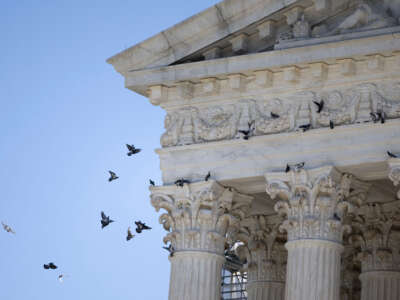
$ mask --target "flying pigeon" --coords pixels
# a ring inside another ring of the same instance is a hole
[[[129,152],[126,154],[129,156],[139,153],[142,150],[138,148],[134,148],[136,147],[133,145],[126,144],[126,148],[127,147]]]
[[[180,179],[179,179],[175,181],[175,185],[179,187],[183,187],[185,183],[188,184],[190,183],[190,181],[182,178]]]
[[[273,119],[277,119],[281,117],[279,115],[272,112],[270,113],[272,114],[270,114]]]
[[[13,229],[9,226],[8,225],[3,223],[2,221],[1,223],[5,231],[9,233],[15,234],[15,230],[14,232]]]
[[[398,156],[394,154],[389,151],[387,151],[388,156],[392,158],[398,158]]]
[[[52,270],[59,268],[52,262],[48,263],[50,264],[45,264],[43,265],[44,269],[48,270],[49,269],[54,269]]]
[[[128,241],[132,239],[134,236],[131,231],[130,228],[131,227],[128,227],[126,240]]]
[[[155,186],[155,182],[154,181],[150,179],[149,182],[151,186]]]
[[[135,221],[136,227],[137,225],[136,231],[137,233],[141,233],[144,230],[151,230],[152,228],[148,226],[144,223],[143,223],[140,221]]]
[[[111,223],[115,221],[111,220],[109,216],[108,215],[107,217],[103,211],[101,213],[101,221],[102,229],[107,226]]]
[[[205,181],[208,181],[210,179],[211,175],[210,170],[205,177]]]
[[[111,171],[109,171],[110,175],[110,178],[107,180],[110,182],[119,178],[116,174],[117,173],[115,173]]]
[[[168,247],[163,246],[165,247],[161,247],[169,252],[171,257],[173,256],[175,250],[174,249],[172,245],[171,243]]]
[[[321,113],[322,109],[323,111],[324,105],[324,100],[322,100],[319,102],[313,101],[313,102],[318,108],[317,113]]]
[[[333,121],[331,119],[330,121],[330,129],[334,129],[335,126]]]
[[[305,132],[309,130],[310,130],[311,126],[311,124],[304,124],[306,125],[302,125],[298,127],[304,131],[302,132]]]
[[[64,278],[69,277],[69,276],[62,274],[61,273],[58,277],[59,282],[62,283],[63,283],[64,279]]]

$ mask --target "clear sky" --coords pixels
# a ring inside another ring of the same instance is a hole
[[[161,249],[164,232],[158,222],[158,215],[149,202],[148,179],[152,178],[160,185],[159,159],[153,150],[159,147],[159,138],[163,131],[163,110],[153,106],[144,98],[124,88],[123,78],[104,61],[116,53],[141,41],[218,2],[214,0],[157,0],[147,1],[125,0],[1,0],[0,5],[0,200],[0,219],[13,227],[18,234],[14,236],[0,230],[0,300],[64,300],[113,299],[117,300],[168,299],[169,263],[165,250]],[[129,243],[125,241],[127,227],[140,218],[155,229],[136,237]],[[134,158],[126,156],[125,143],[132,143],[145,150]],[[101,231],[100,216],[101,209],[117,221]],[[108,170],[113,170],[121,177],[116,182],[108,183]],[[42,266],[52,260],[60,269],[45,271]],[[63,284],[58,283],[57,276],[61,273],[68,275]]]

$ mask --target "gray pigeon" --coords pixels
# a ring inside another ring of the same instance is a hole
[[[16,234],[11,227],[6,224],[5,225],[2,221],[1,223],[5,231],[9,233]]]

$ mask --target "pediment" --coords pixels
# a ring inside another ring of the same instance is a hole
[[[270,51],[332,41],[348,38],[357,38],[365,37],[369,33],[376,34],[376,30],[399,25],[400,14],[400,0],[250,0],[226,0],[172,27],[149,39],[114,56],[107,60],[119,72],[124,75],[128,72],[139,70],[247,54]],[[349,33],[361,33],[358,35],[349,35]]]

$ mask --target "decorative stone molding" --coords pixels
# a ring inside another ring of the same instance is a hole
[[[249,122],[255,121],[255,128],[254,135],[267,135],[298,130],[298,126],[310,123],[312,128],[328,127],[331,120],[337,126],[371,121],[370,113],[384,110],[388,119],[400,118],[400,83],[388,83],[386,84],[362,84],[347,90],[313,91],[293,94],[283,98],[276,98],[268,99],[260,97],[254,100],[242,100],[231,103],[211,105],[206,107],[186,106],[168,112],[165,121],[166,132],[161,136],[161,143],[163,147],[167,147],[232,139],[240,137],[239,130],[247,130]],[[246,78],[242,75],[238,74],[229,78],[231,89],[243,90]],[[215,79],[208,79],[203,82],[204,88],[203,92],[209,93],[219,90],[219,81]],[[272,72],[258,73],[257,85],[268,85],[271,81]],[[326,104],[321,112],[317,114],[317,108],[313,101],[319,102],[323,100]],[[294,74],[286,76],[288,80],[295,80]],[[271,113],[277,114],[280,118],[273,118]],[[319,72],[323,72],[324,66],[320,66]]]
[[[284,246],[284,242],[286,238],[283,234],[279,232],[279,226],[281,222],[270,224],[268,217],[263,215],[258,215],[247,218],[242,221],[238,239],[245,244],[237,248],[237,252],[240,258],[247,261],[243,268],[247,273],[247,291],[249,300],[267,299],[284,300],[284,291],[286,272],[287,251]]]
[[[400,158],[391,158],[388,160],[389,170],[389,174],[388,176],[395,186],[398,186],[400,183]],[[400,187],[397,193],[397,197],[400,201]]]
[[[196,251],[213,253],[221,255],[224,254],[225,244],[232,240],[235,240],[234,234],[238,232],[240,220],[243,219],[248,212],[252,197],[241,194],[232,189],[225,188],[216,182],[210,181],[190,184],[186,184],[182,187],[173,186],[151,187],[151,203],[156,210],[165,209],[167,213],[162,214],[159,219],[165,230],[169,232],[164,239],[165,244],[170,242],[177,253],[184,251]]]
[[[280,200],[275,205],[275,211],[286,219],[280,228],[288,232],[288,241],[307,239],[317,239],[330,241],[341,243],[344,230],[350,230],[349,226],[343,226],[341,221],[346,213],[352,211],[353,207],[349,202],[344,200],[349,194],[352,176],[347,174],[342,175],[333,166],[329,166],[307,171],[303,169],[297,170],[293,170],[287,173],[269,173],[265,174],[267,185],[266,191],[270,195],[272,199],[279,198]]]
[[[385,212],[382,204],[376,203],[369,203],[363,207],[363,214],[358,216],[353,222],[353,232],[351,236],[351,241],[355,246],[360,248],[361,251],[358,257],[362,264],[362,272],[383,271],[396,271],[400,272],[400,255],[399,232],[393,231],[393,224],[400,222],[400,201],[388,211]]]

